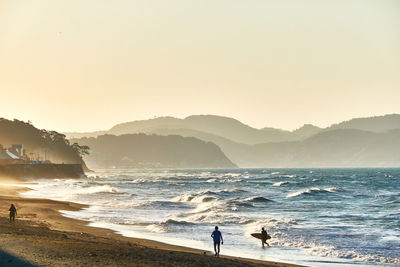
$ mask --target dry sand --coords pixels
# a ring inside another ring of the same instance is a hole
[[[282,263],[261,261],[223,256],[216,258],[212,255],[203,251],[182,247],[169,245],[149,240],[123,237],[109,230],[105,229],[86,226],[87,222],[63,217],[58,210],[78,210],[85,206],[74,203],[55,201],[44,199],[32,199],[20,197],[18,193],[28,189],[4,184],[0,186],[0,266],[131,266],[260,266],[291,267],[296,265]],[[8,223],[8,209],[13,202],[19,212],[15,223]]]

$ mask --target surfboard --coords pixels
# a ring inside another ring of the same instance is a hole
[[[261,239],[262,241],[263,237],[261,233],[252,233],[251,236],[256,237],[254,238]],[[269,235],[268,234],[266,239],[268,239],[266,240],[271,239],[271,236]]]

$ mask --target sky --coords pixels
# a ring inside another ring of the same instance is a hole
[[[253,127],[274,127],[293,130],[308,122],[323,127],[348,119],[400,112],[400,1],[388,0],[211,0],[0,0],[0,117],[30,121],[37,127],[62,131],[87,131],[108,129],[117,123],[163,116],[184,117],[195,114],[212,114],[233,117]]]

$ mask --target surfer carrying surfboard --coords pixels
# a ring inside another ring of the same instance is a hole
[[[211,237],[212,237],[214,242],[214,246],[215,256],[218,257],[219,257],[220,250],[220,246],[221,240],[223,245],[223,240],[221,232],[218,230],[218,226],[215,226],[215,230],[212,232]]]
[[[268,248],[270,245],[265,241],[272,238],[271,237],[267,232],[263,226],[262,229],[261,234],[260,232],[256,233],[252,233],[251,236],[255,238],[260,239],[262,242],[262,246],[264,249],[264,244],[267,244]]]
[[[271,238],[268,234],[266,230],[265,231],[264,227],[262,227],[261,236],[262,234],[262,246],[263,248],[265,243],[268,247],[270,246],[266,241]]]

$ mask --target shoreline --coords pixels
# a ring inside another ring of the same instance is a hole
[[[9,254],[11,258],[10,266],[18,266],[11,263],[23,260],[35,266],[125,266],[188,266],[261,266],[294,267],[301,265],[228,256],[215,257],[207,251],[186,247],[167,244],[152,240],[123,236],[109,229],[88,226],[88,222],[63,216],[60,210],[77,211],[88,206],[75,203],[36,198],[24,198],[18,194],[31,189],[25,187],[0,184],[0,252]],[[8,208],[10,203],[14,203],[18,210],[18,214],[15,225],[8,222]]]

